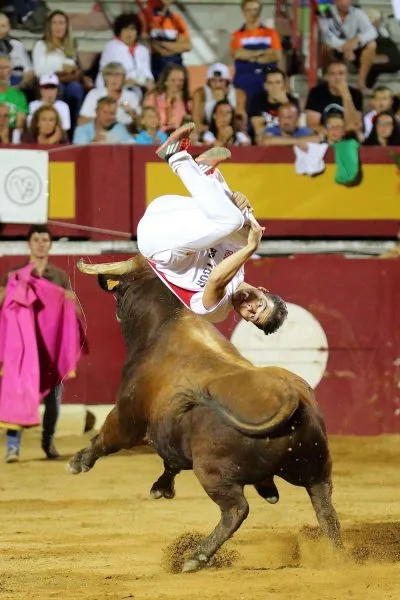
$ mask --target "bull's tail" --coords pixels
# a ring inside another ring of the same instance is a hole
[[[283,401],[277,404],[276,410],[264,420],[257,422],[236,415],[231,408],[222,403],[207,390],[188,390],[175,397],[175,401],[178,399],[176,406],[179,412],[186,412],[197,406],[203,406],[212,410],[233,426],[237,430],[246,435],[254,437],[261,437],[271,433],[284,423],[291,418],[299,406],[299,398],[297,394],[286,395]]]

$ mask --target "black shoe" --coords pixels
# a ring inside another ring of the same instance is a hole
[[[49,443],[42,442],[42,448],[46,455],[48,460],[56,460],[60,458],[60,455],[55,446],[53,442],[47,442]]]

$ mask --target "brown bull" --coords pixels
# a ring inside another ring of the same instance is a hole
[[[259,368],[252,365],[209,323],[187,310],[156,276],[142,257],[138,257],[129,261],[107,265],[78,265],[83,272],[98,274],[101,287],[113,288],[117,298],[117,310],[128,352],[116,405],[107,418],[100,432],[91,442],[91,446],[80,451],[70,461],[70,472],[78,473],[90,470],[98,458],[142,443],[146,435],[164,461],[165,471],[152,488],[153,497],[174,497],[174,477],[182,470],[192,469],[208,495],[221,509],[221,519],[215,529],[199,546],[184,566],[183,571],[195,570],[205,565],[219,548],[239,527],[248,514],[249,507],[244,495],[244,485],[253,485],[261,496],[271,503],[277,502],[279,497],[273,476],[279,476],[292,484],[305,487],[309,495],[322,531],[337,546],[341,546],[340,525],[331,501],[331,462],[325,428],[311,389],[304,380],[289,371],[274,367]]]

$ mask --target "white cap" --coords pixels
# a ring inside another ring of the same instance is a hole
[[[229,81],[230,79],[230,73],[227,65],[217,62],[219,63],[215,63],[208,68],[207,75],[207,79],[210,79],[215,76],[219,76]]]
[[[59,79],[57,75],[53,73],[49,73],[51,74],[45,74],[40,77],[39,81],[39,85],[41,86],[50,85],[55,86],[59,86]]]

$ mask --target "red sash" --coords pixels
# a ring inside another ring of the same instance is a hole
[[[168,280],[164,273],[160,272],[157,268],[155,263],[147,259],[147,261],[157,275],[163,282],[186,307],[191,310],[190,302],[192,297],[198,292],[185,289],[181,287],[176,285]]]

